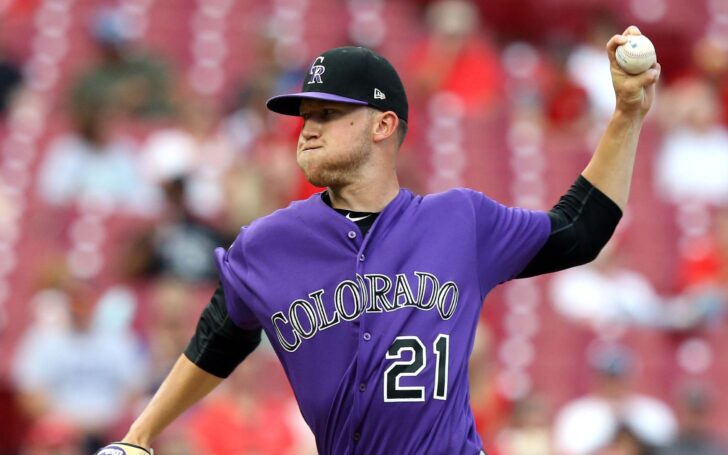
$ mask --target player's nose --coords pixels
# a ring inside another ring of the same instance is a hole
[[[308,119],[304,121],[301,132],[301,135],[305,140],[314,139],[320,136],[321,132],[321,128],[319,124],[311,119]]]

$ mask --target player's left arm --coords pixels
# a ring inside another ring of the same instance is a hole
[[[640,35],[641,33],[637,27],[631,25],[623,34],[613,36],[607,44],[607,52],[609,59],[613,86],[616,96],[615,110],[600,141],[592,158],[582,173],[583,177],[618,205],[623,211],[628,199],[639,135],[646,115],[653,103],[655,92],[655,84],[659,78],[661,69],[659,63],[655,63],[651,68],[641,74],[631,75],[620,68],[616,60],[615,54],[617,47],[625,43],[627,35]]]
[[[522,278],[561,270],[589,262],[595,258],[612,235],[620,219],[628,198],[638,140],[643,121],[652,104],[656,82],[659,78],[660,66],[656,64],[646,72],[635,76],[629,75],[618,66],[615,57],[616,48],[626,41],[625,35],[640,34],[638,28],[631,26],[621,35],[616,35],[608,42],[607,47],[611,68],[613,84],[617,99],[615,111],[590,162],[568,191],[548,213],[551,223],[551,232],[544,245],[518,276]]]
[[[516,277],[523,278],[557,271],[593,261],[612,236],[622,216],[622,210],[608,197],[580,175],[568,191],[548,213],[550,221],[550,232],[545,242],[523,270]]]

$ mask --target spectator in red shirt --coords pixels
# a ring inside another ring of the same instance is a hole
[[[429,36],[412,51],[408,66],[412,79],[410,86],[411,98],[426,98],[437,92],[444,91],[460,96],[469,112],[494,109],[501,100],[504,86],[504,76],[497,51],[480,31],[477,6],[467,0],[441,0],[433,3],[428,8],[426,17],[429,28]]]
[[[728,208],[722,208],[716,212],[711,237],[695,243],[691,249],[690,253],[686,255],[680,268],[680,278],[681,288],[685,290],[698,287],[722,285],[728,289]]]

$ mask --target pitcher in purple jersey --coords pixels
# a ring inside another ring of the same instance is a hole
[[[263,331],[271,341],[292,386],[302,414],[314,434],[320,454],[479,454],[483,450],[468,400],[468,361],[484,298],[493,287],[505,281],[563,269],[592,260],[613,233],[627,200],[640,127],[651,105],[660,65],[634,77],[623,72],[614,61],[615,48],[626,41],[625,35],[641,33],[633,26],[606,44],[618,105],[588,166],[550,211],[533,211],[506,207],[475,191],[461,188],[422,197],[400,188],[395,170],[398,150],[407,131],[408,107],[404,88],[394,68],[381,56],[365,48],[347,47],[328,50],[315,59],[299,93],[277,96],[268,101],[269,110],[302,117],[304,121],[298,142],[297,161],[309,180],[327,190],[244,226],[231,248],[215,250],[221,284],[200,318],[195,335],[151,402],[116,448],[129,444],[146,447],[172,420],[218,385],[257,345]]]

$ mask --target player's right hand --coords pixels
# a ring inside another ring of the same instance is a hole
[[[98,450],[94,455],[154,455],[153,449],[149,448],[149,449],[132,444],[120,442],[114,442]]]

